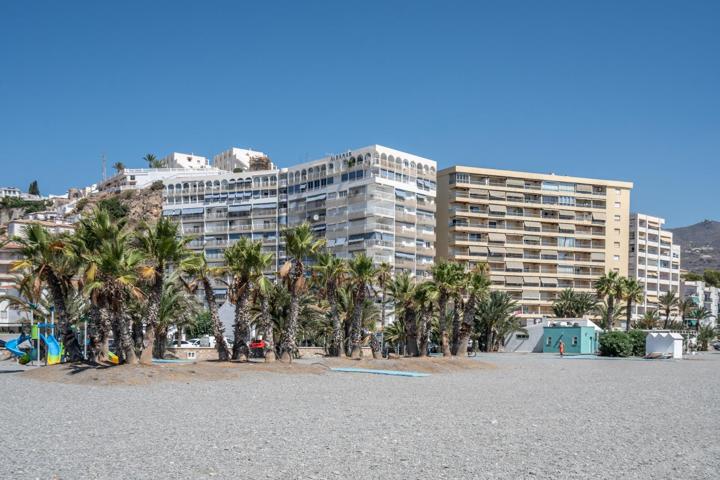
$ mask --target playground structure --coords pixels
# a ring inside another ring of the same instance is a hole
[[[47,365],[60,364],[62,353],[62,346],[52,333],[56,325],[49,323],[40,323],[31,326],[31,332],[29,336],[22,332],[19,337],[5,342],[3,346],[13,355],[18,358],[18,362],[22,364],[26,364],[32,361],[40,361],[43,354]],[[21,349],[20,345],[27,341],[30,345],[30,349]]]

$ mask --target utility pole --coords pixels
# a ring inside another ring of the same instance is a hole
[[[106,157],[105,153],[102,153],[101,157],[102,161],[102,180],[105,181],[107,177],[106,166]]]

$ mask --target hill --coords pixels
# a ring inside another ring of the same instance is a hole
[[[720,270],[720,221],[705,220],[696,224],[684,227],[669,229],[674,235],[674,242],[682,246],[682,268],[694,272],[702,274],[705,269],[709,269]]]

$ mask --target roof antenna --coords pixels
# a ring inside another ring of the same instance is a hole
[[[106,167],[106,157],[105,153],[102,153],[101,157],[102,161],[102,180],[105,181],[107,176]]]

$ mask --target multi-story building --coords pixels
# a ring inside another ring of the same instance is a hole
[[[658,309],[658,297],[668,292],[673,291],[680,295],[680,257],[681,249],[679,245],[673,244],[673,233],[662,229],[666,221],[662,218],[639,213],[632,213],[630,217],[629,230],[629,277],[635,279],[643,286],[645,291],[644,300],[633,307],[633,318],[641,318],[646,311]]]
[[[438,256],[463,261],[470,264],[485,263],[489,266],[492,288],[506,291],[521,305],[519,316],[527,318],[552,316],[551,306],[559,292],[565,288],[593,292],[593,280],[609,271],[616,271],[622,275],[628,275],[628,235],[630,192],[633,185],[629,182],[594,179],[459,166],[455,166],[438,172],[438,225],[437,246]]]
[[[213,157],[213,167],[223,170],[232,172],[237,171],[246,171],[251,169],[256,170],[261,169],[256,167],[255,162],[259,160],[268,158],[264,153],[247,149],[231,148]],[[262,169],[270,170],[275,168],[273,164],[269,164]]]
[[[718,315],[720,312],[720,289],[713,286],[709,285],[703,281],[683,281],[681,284],[683,298],[691,298],[698,308],[704,308],[711,313],[711,317],[704,322],[714,325],[718,325]]]
[[[210,166],[207,158],[205,157],[192,154],[174,152],[161,160],[162,164],[167,168],[179,168],[197,170],[210,168]]]
[[[20,198],[22,194],[22,193],[19,188],[13,187],[0,187],[0,198],[9,197],[16,198]]]
[[[8,239],[0,237],[0,269],[0,295],[7,295],[14,296],[18,295],[18,281],[19,277],[17,273],[12,271],[12,263],[21,259],[20,250],[21,246],[14,242],[8,242]],[[0,300],[0,330],[14,330],[21,322],[22,315],[20,311],[15,308],[6,300]]]
[[[339,257],[348,258],[363,251],[377,263],[387,262],[397,271],[406,271],[417,276],[428,276],[435,254],[435,221],[436,165],[434,161],[378,145],[373,145],[286,168],[265,170],[223,171],[214,169],[203,175],[184,176],[179,174],[165,180],[163,215],[175,217],[181,224],[184,232],[196,236],[189,247],[204,251],[210,262],[222,262],[224,249],[243,236],[262,241],[264,249],[275,254],[274,271],[286,258],[282,236],[282,230],[307,221],[319,237],[326,238],[329,250]],[[274,167],[269,161],[258,164]],[[215,294],[224,295],[220,286]]]

